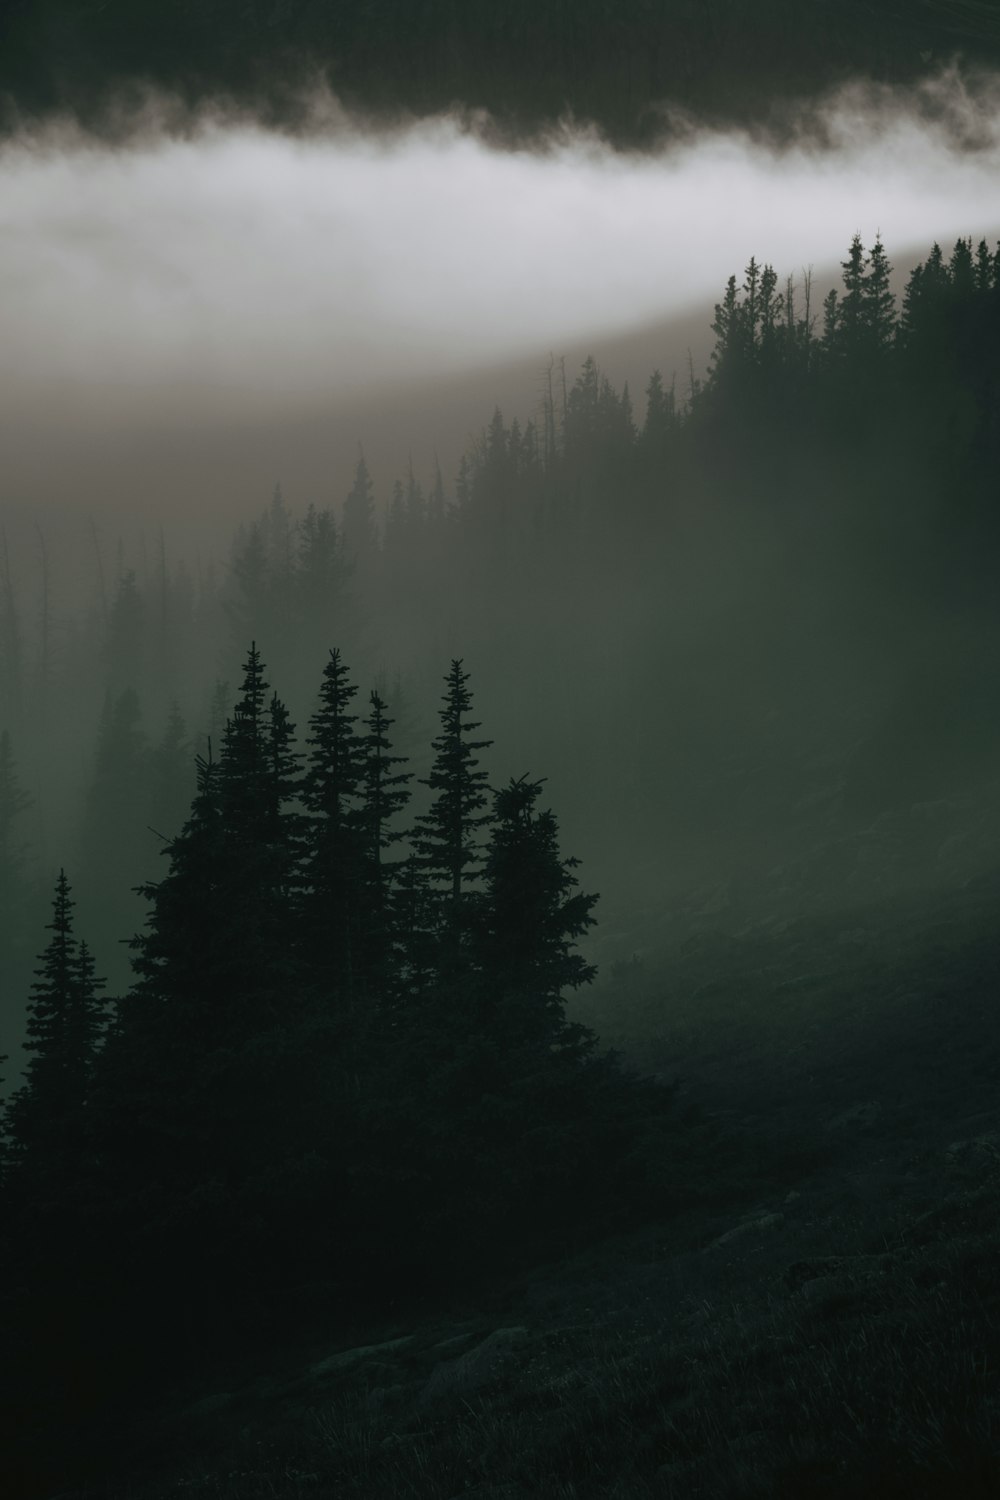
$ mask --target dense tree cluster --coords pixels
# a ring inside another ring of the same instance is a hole
[[[560,767],[563,820],[575,841],[599,847],[626,821],[640,846],[661,817],[690,861],[709,836],[741,837],[750,805],[697,794],[705,760],[726,737],[804,761],[810,744],[835,749],[882,711],[886,680],[914,681],[913,693],[943,693],[937,656],[958,633],[971,676],[994,640],[998,397],[994,355],[1000,328],[997,250],[965,240],[917,265],[897,306],[886,249],[854,238],[844,259],[842,287],[816,306],[810,281],[789,281],[755,259],[727,284],[714,316],[715,346],[706,376],[650,377],[640,410],[588,360],[574,380],[553,362],[529,421],[494,415],[447,485],[437,466],[426,486],[412,470],[380,497],[363,455],[343,505],[292,511],[279,488],[261,518],[240,528],[226,569],[171,563],[161,536],[138,572],[122,563],[109,589],[102,538],[92,532],[82,553],[92,603],[66,627],[37,537],[33,599],[0,570],[0,878],[18,892],[20,918],[0,930],[8,995],[24,994],[31,966],[20,935],[39,926],[46,898],[36,872],[70,857],[84,921],[115,989],[127,979],[125,940],[143,918],[134,890],[155,875],[158,848],[179,829],[194,790],[192,750],[219,749],[233,705],[242,642],[263,639],[293,719],[305,723],[332,639],[375,685],[419,784],[429,772],[434,660],[464,652],[479,663],[514,754]],[[900,787],[935,791],[911,733],[893,770]],[[890,793],[870,755],[850,778],[858,807]],[[956,726],[942,766],[990,739],[988,724],[965,733],[960,716],[939,715]],[[784,816],[768,791],[755,803],[773,830]],[[811,792],[787,763],[775,776],[802,799]],[[334,684],[327,724],[309,734],[338,734]],[[781,745],[772,747],[767,716],[785,727]],[[32,767],[30,808],[18,765]],[[313,775],[311,799],[326,795]]]
[[[194,790],[191,748],[220,747],[233,706],[240,642],[263,638],[295,719],[307,716],[331,638],[377,683],[379,700],[419,778],[429,774],[430,661],[464,649],[482,664],[495,716],[524,743],[526,758],[560,765],[565,820],[586,802],[586,828],[618,823],[680,783],[691,806],[689,767],[705,753],[699,729],[713,682],[782,712],[820,681],[837,709],[829,666],[815,655],[823,631],[843,659],[879,637],[879,651],[901,650],[908,623],[925,638],[943,615],[966,620],[986,651],[994,631],[998,402],[995,355],[1000,329],[998,251],[963,239],[915,267],[897,307],[884,247],[854,238],[843,263],[843,286],[814,307],[812,290],[751,259],[742,278],[732,276],[714,313],[715,349],[704,379],[650,377],[641,416],[590,359],[572,382],[557,363],[546,370],[538,409],[527,423],[495,414],[447,486],[439,468],[425,487],[411,470],[381,503],[363,455],[344,505],[292,514],[279,488],[261,519],[240,529],[227,570],[170,564],[161,536],[139,572],[122,564],[109,590],[102,539],[87,537],[91,606],[71,619],[54,593],[46,537],[35,537],[35,596],[13,585],[6,537],[0,553],[0,881],[17,916],[0,930],[0,960],[22,994],[31,975],[19,935],[41,924],[36,869],[72,854],[87,928],[119,988],[127,972],[120,944],[141,920],[141,903],[128,892],[154,876],[158,849],[178,831]],[[326,715],[309,733],[335,736],[350,714],[333,679]],[[327,794],[312,772],[311,802]],[[681,657],[698,661],[696,684]],[[593,798],[594,772],[606,790]]]
[[[476,1279],[490,1268],[632,1216],[668,1180],[649,1139],[671,1129],[671,1090],[629,1078],[565,1012],[565,996],[594,973],[573,945],[590,927],[595,897],[578,890],[574,860],[561,856],[555,815],[538,807],[541,784],[524,777],[491,791],[479,761],[468,674],[456,660],[447,677],[424,810],[405,828],[412,776],[391,746],[392,719],[374,690],[364,722],[350,710],[356,691],[338,650],[330,651],[303,751],[254,645],[218,748],[198,758],[196,791],[186,821],[162,849],[166,873],[143,886],[149,921],[132,942],[133,984],[107,1003],[88,947],[75,937],[69,880],[59,872],[51,931],[28,1002],[28,1070],[6,1106],[4,1138],[5,1300],[16,1348],[50,1349],[43,1327],[77,1351],[98,1333],[113,1357],[141,1358],[132,1340],[152,1334],[166,1363],[221,1339],[260,1341],[295,1328],[311,1306],[337,1318],[384,1298]]]

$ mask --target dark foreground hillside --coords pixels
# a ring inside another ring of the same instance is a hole
[[[671,981],[670,968],[619,964],[614,981],[635,1058],[680,1073],[686,1124],[676,1212],[665,1221],[515,1277],[490,1293],[441,1298],[421,1311],[385,1310],[346,1337],[306,1342],[261,1362],[245,1358],[191,1371],[127,1436],[113,1415],[91,1434],[90,1483],[72,1495],[140,1500],[179,1495],[255,1500],[273,1497],[594,1497],[911,1497],[994,1496],[1000,1487],[1000,1309],[996,1274],[1000,1249],[1000,1023],[996,1003],[1000,950],[994,934],[1000,875],[978,875],[961,888],[875,904],[833,918],[805,917],[784,935],[689,933],[673,956],[673,979],[702,979],[650,1024],[648,1002]]]

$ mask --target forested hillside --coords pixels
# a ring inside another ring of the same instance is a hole
[[[4,1144],[4,1394],[26,1477],[60,1421],[83,1424],[120,1398],[133,1368],[158,1378],[225,1350],[261,1350],[303,1328],[344,1329],[367,1308],[415,1301],[677,1210],[707,1169],[706,1143],[664,1082],[637,1077],[604,1050],[596,1032],[628,1029],[606,1009],[584,1027],[567,1004],[591,980],[592,868],[610,881],[621,943],[642,932],[645,907],[686,912],[677,934],[706,932],[690,893],[722,884],[736,909],[715,917],[766,947],[792,921],[913,892],[948,892],[994,866],[1000,718],[996,705],[1000,295],[1000,250],[969,240],[929,252],[895,302],[885,248],[853,238],[839,288],[815,308],[809,288],[752,259],[716,305],[710,369],[651,376],[638,407],[588,360],[576,376],[552,362],[536,409],[509,421],[497,410],[451,480],[408,473],[377,497],[364,454],[343,504],[293,510],[280,494],[236,535],[228,565],[195,576],[160,543],[141,569],[109,565],[103,538],[86,532],[73,603],[53,592],[45,535],[38,533],[32,598],[0,571],[0,957],[9,1034],[26,1033],[25,1073],[10,1063]],[[698,943],[680,951],[672,984],[704,985]],[[909,834],[890,849],[880,820],[897,817]]]
[[[161,847],[181,826],[194,792],[194,756],[219,747],[249,641],[257,640],[295,723],[307,723],[328,651],[337,646],[358,682],[377,687],[418,780],[427,774],[442,662],[467,661],[498,744],[483,760],[495,784],[528,771],[549,773],[564,827],[615,906],[632,901],[651,871],[670,901],[739,873],[745,884],[802,855],[822,830],[848,833],[883,813],[991,782],[999,734],[989,667],[995,652],[997,255],[984,243],[934,251],[912,274],[899,308],[889,288],[885,250],[854,241],[845,260],[842,289],[816,308],[809,289],[754,261],[723,290],[709,371],[654,373],[640,397],[613,389],[592,360],[574,375],[555,362],[544,374],[540,402],[509,418],[496,411],[470,452],[426,477],[411,471],[377,492],[363,454],[343,503],[275,496],[263,515],[244,524],[221,566],[172,558],[161,532],[127,557],[81,518],[75,546],[60,558],[42,531],[6,536],[0,623],[0,724],[3,728],[3,880],[16,886],[19,916],[3,937],[8,1051],[14,1040],[53,873],[62,863],[74,876],[83,924],[115,991],[128,982],[126,939],[142,925],[144,906],[132,889],[159,876]]]

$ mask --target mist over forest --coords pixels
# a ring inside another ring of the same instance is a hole
[[[157,6],[27,0],[0,19],[0,1083],[0,1477],[16,1497],[522,1497],[988,1496],[1000,1485],[996,1416],[1000,735],[997,493],[1000,468],[1000,30],[991,4],[758,5],[548,6]]]
[[[952,691],[953,659],[994,650],[988,583],[973,584],[982,565],[991,451],[982,453],[994,251],[965,239],[912,270],[897,308],[886,251],[856,241],[846,263],[858,284],[825,295],[752,259],[717,307],[708,372],[650,373],[636,403],[588,357],[576,373],[551,357],[525,419],[494,410],[447,482],[439,460],[428,474],[408,467],[377,495],[364,449],[339,504],[292,506],[279,485],[214,554],[170,556],[166,522],[145,517],[117,537],[82,515],[55,531],[13,523],[4,529],[4,720],[12,758],[29,766],[18,823],[25,891],[56,863],[79,870],[81,913],[116,990],[128,984],[127,940],[143,921],[135,887],[157,876],[160,852],[182,824],[193,794],[195,757],[220,741],[248,643],[258,641],[295,724],[307,724],[331,642],[341,650],[356,681],[383,693],[418,776],[426,774],[441,666],[459,655],[475,665],[478,697],[504,735],[491,774],[544,766],[557,782],[563,821],[617,907],[632,903],[649,880],[670,899],[746,870],[752,884],[843,818],[954,792],[989,767],[994,721],[985,705],[961,702],[930,731],[933,744],[896,744],[894,723]],[[883,300],[886,323],[853,353],[835,346],[849,337],[850,297]],[[958,308],[919,319],[926,263]],[[960,520],[948,518],[945,487],[972,465]],[[15,1037],[28,965],[8,987],[7,1036]],[[940,410],[931,397],[961,359],[962,395]],[[726,320],[752,319],[744,372]]]

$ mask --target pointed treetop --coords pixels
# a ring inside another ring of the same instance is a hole
[[[430,775],[422,780],[436,795],[430,810],[418,818],[413,843],[418,863],[428,874],[444,882],[456,904],[461,896],[463,881],[482,860],[475,838],[476,831],[491,819],[480,811],[487,805],[487,773],[478,767],[477,752],[490,747],[492,740],[475,741],[470,737],[480,724],[467,718],[473,700],[461,659],[453,659],[446,681],[447,688],[439,714],[442,731],[432,744],[436,755]]]

